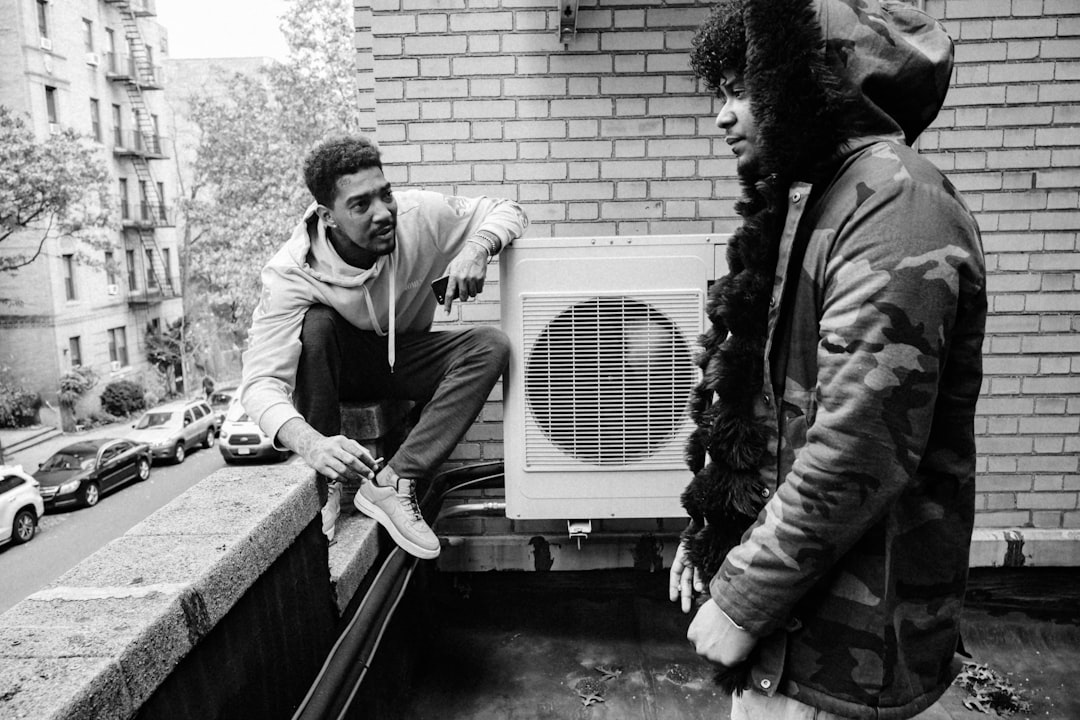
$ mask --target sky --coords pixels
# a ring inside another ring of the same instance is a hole
[[[285,8],[285,0],[156,0],[157,21],[167,29],[169,41],[169,56],[174,58],[235,57],[266,56],[282,60],[286,55],[286,44],[278,29],[279,19]]]

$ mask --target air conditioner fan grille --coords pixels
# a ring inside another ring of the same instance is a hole
[[[523,298],[525,357],[524,392],[532,422],[526,429],[526,461],[530,464],[573,466],[582,463],[603,466],[649,463],[667,465],[682,463],[682,442],[672,442],[687,420],[687,399],[700,374],[692,360],[691,338],[700,330],[701,299],[697,293],[680,293],[574,298],[540,296]]]

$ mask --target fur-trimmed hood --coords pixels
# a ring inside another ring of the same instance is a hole
[[[757,123],[764,175],[802,176],[843,149],[844,143],[865,136],[894,136],[901,132],[908,145],[934,120],[945,98],[953,65],[953,42],[937,21],[907,3],[894,0],[723,0],[716,5],[729,37],[700,34],[696,41],[694,66],[711,90],[718,87],[720,70],[731,55],[742,56],[744,79]],[[734,47],[703,49],[702,42],[722,43]],[[730,38],[730,32],[740,24],[743,38]]]

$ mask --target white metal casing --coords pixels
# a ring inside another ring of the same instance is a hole
[[[507,516],[515,519],[628,518],[684,517],[679,497],[691,477],[682,452],[692,427],[685,404],[701,374],[692,362],[704,324],[704,303],[709,281],[725,273],[725,235],[675,235],[669,236],[550,238],[519,238],[499,257],[502,324],[511,341],[512,353],[504,390],[504,425]]]

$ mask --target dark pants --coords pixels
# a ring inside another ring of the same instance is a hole
[[[402,477],[417,479],[431,476],[445,461],[476,418],[507,364],[510,344],[505,334],[492,326],[477,326],[462,330],[398,334],[396,338],[396,363],[392,374],[387,361],[387,338],[355,327],[328,306],[314,305],[306,313],[301,336],[302,350],[298,370],[294,399],[298,411],[313,428],[327,436],[340,434],[340,402],[406,398],[425,405],[416,424],[388,464]]]

